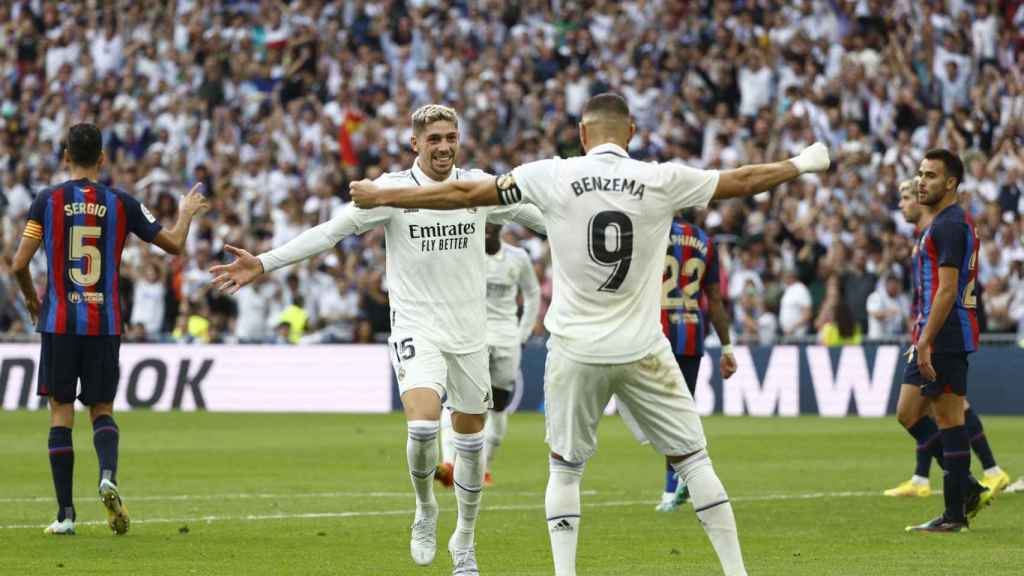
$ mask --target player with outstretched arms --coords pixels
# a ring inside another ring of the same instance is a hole
[[[351,203],[334,218],[308,230],[282,246],[257,256],[230,245],[225,249],[237,257],[233,263],[211,268],[213,286],[232,294],[262,274],[269,273],[327,250],[349,235],[358,234],[383,225],[387,252],[386,272],[390,289],[391,329],[389,344],[408,426],[407,461],[416,497],[416,512],[411,531],[410,553],[416,564],[429,565],[435,557],[438,506],[432,489],[437,460],[437,437],[443,397],[452,413],[457,460],[454,482],[458,505],[458,525],[448,544],[456,575],[477,575],[474,534],[484,476],[484,419],[492,404],[485,331],[481,329],[481,319],[486,318],[486,259],[484,240],[486,222],[516,221],[544,233],[539,211],[534,207],[473,208],[450,212],[382,207],[364,210]],[[425,185],[445,181],[489,180],[490,176],[479,170],[465,170],[455,166],[459,145],[458,118],[453,108],[427,104],[412,114],[412,146],[418,156],[411,170],[384,174],[374,182],[382,188]]]
[[[198,183],[182,200],[177,221],[171,230],[164,230],[149,211],[128,193],[98,181],[105,162],[100,131],[94,124],[82,123],[68,129],[63,158],[72,179],[41,191],[30,206],[28,221],[12,265],[19,287],[42,340],[39,366],[38,395],[50,397],[49,459],[58,505],[58,517],[45,531],[50,534],[75,534],[75,510],[72,497],[74,457],[72,434],[75,398],[88,407],[93,429],[93,442],[99,462],[99,495],[108,515],[108,525],[116,535],[126,534],[131,523],[117,484],[120,430],[113,417],[113,404],[118,387],[120,342],[123,326],[119,290],[121,254],[130,233],[170,254],[182,253],[192,218],[208,206]],[[40,304],[28,266],[41,245],[47,257],[47,287]]]
[[[520,362],[522,347],[530,336],[538,316],[540,305],[540,290],[530,255],[523,249],[501,241],[501,224],[488,224],[486,228],[485,247],[487,254],[487,342],[493,401],[493,406],[485,425],[485,486],[492,483],[491,463],[507,432],[508,422],[507,408],[512,400],[520,371]],[[452,440],[450,414],[446,411],[442,418],[442,462],[435,477],[447,487],[452,487],[455,450]],[[518,318],[517,294],[522,294],[523,314]]]
[[[623,97],[608,93],[592,97],[584,108],[578,131],[586,156],[530,162],[501,177],[471,182],[451,182],[419,188],[384,189],[369,181],[352,183],[353,200],[363,207],[386,206],[459,210],[474,206],[534,204],[544,215],[552,257],[555,290],[544,324],[551,334],[545,377],[545,411],[550,472],[545,505],[556,576],[573,576],[580,518],[580,484],[585,463],[596,452],[596,427],[612,394],[628,407],[653,446],[668,458],[690,490],[693,505],[727,575],[746,575],[731,504],[708,456],[701,421],[660,323],[661,279],[673,213],[685,208],[706,206],[710,200],[750,196],[799,177],[800,173],[825,170],[830,163],[826,146],[816,143],[791,160],[724,171],[695,169],[676,163],[651,163],[630,159],[626,150],[636,128]]]

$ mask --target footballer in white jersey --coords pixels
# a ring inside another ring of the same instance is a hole
[[[454,480],[459,508],[457,528],[448,545],[456,575],[477,575],[474,530],[484,477],[484,422],[492,401],[485,333],[479,324],[486,316],[486,281],[487,259],[484,249],[485,223],[515,221],[543,233],[541,214],[535,207],[470,207],[456,212],[382,207],[364,210],[351,203],[332,219],[306,231],[284,245],[256,257],[241,249],[226,247],[237,259],[229,265],[212,267],[213,285],[231,294],[261,275],[300,261],[335,246],[342,238],[383,225],[385,232],[392,332],[388,342],[408,424],[407,461],[418,504],[410,538],[410,553],[417,565],[431,564],[436,552],[437,503],[432,490],[437,458],[437,438],[442,398],[453,413],[454,438],[459,464]],[[456,111],[444,106],[426,105],[413,113],[413,147],[418,156],[411,170],[381,175],[374,183],[382,188],[418,186],[441,182],[491,179],[480,170],[465,170],[455,167],[459,138]]]
[[[540,288],[530,255],[522,248],[501,242],[501,225],[488,224],[486,228],[487,272],[487,344],[489,352],[492,388],[512,393],[519,370],[519,358],[521,346],[530,338],[539,313],[540,303]],[[520,317],[517,297],[522,296],[523,309]]]
[[[651,445],[667,456],[691,492],[693,506],[718,555],[723,571],[729,575],[746,575],[731,505],[709,459],[699,415],[659,323],[661,278],[672,215],[682,208],[707,205],[710,200],[751,196],[798,177],[801,173],[828,169],[828,148],[817,142],[791,160],[724,171],[700,170],[673,163],[645,163],[630,158],[625,150],[636,129],[624,98],[615,94],[599,94],[587,102],[578,131],[587,156],[531,162],[493,180],[381,191],[367,180],[352,184],[353,201],[360,205],[459,209],[464,207],[525,202],[538,206],[544,215],[551,250],[554,279],[552,304],[544,322],[551,334],[545,377],[545,414],[551,457],[545,505],[556,576],[574,576],[580,513],[580,483],[585,462],[596,450],[596,427],[612,393],[629,408]]]
[[[485,247],[487,255],[487,325],[486,336],[493,405],[485,426],[485,458],[486,462],[485,485],[490,486],[492,482],[491,463],[507,432],[509,414],[507,409],[512,401],[519,378],[522,346],[531,335],[538,316],[540,304],[540,290],[532,260],[525,250],[501,241],[501,224],[487,224]],[[442,462],[434,478],[447,487],[452,487],[455,449],[450,440],[450,420],[445,413],[442,417]],[[517,297],[522,296],[523,309],[520,317]]]

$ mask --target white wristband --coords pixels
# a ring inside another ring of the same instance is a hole
[[[722,346],[722,354],[725,355],[733,355],[733,345],[731,344],[726,344]]]
[[[811,172],[817,172],[827,170],[830,164],[830,160],[828,150],[826,146],[819,141],[806,148],[797,156],[790,159],[800,174]]]

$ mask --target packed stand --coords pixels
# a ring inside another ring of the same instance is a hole
[[[715,204],[694,217],[716,240],[735,332],[741,340],[766,343],[833,333],[846,341],[906,333],[913,229],[896,210],[898,182],[912,177],[926,148],[949,147],[962,155],[969,172],[960,190],[982,240],[978,281],[986,332],[1024,333],[1024,9],[1021,2],[806,1],[802,2],[546,1],[225,2],[136,0],[106,3],[0,2],[0,124],[3,266],[6,270],[35,192],[67,177],[61,165],[61,137],[72,123],[92,120],[103,130],[107,160],[105,178],[139,197],[165,225],[175,218],[178,197],[198,180],[211,192],[213,209],[198,223],[185,256],[167,261],[136,241],[125,251],[122,286],[129,339],[155,341],[250,342],[366,342],[387,337],[388,302],[382,230],[343,240],[334,250],[267,278],[231,298],[207,290],[208,266],[226,259],[225,243],[261,252],[332,216],[347,202],[348,181],[410,167],[410,113],[421,104],[440,101],[461,113],[462,164],[500,173],[532,159],[581,154],[575,126],[584,101],[592,94],[615,89],[627,98],[639,127],[629,151],[635,157],[718,169],[790,157],[815,140],[828,142],[837,168],[822,177],[810,176],[752,200]],[[12,339],[32,332],[10,273],[0,274],[0,328]],[[524,230],[509,226],[505,236],[532,253],[546,302],[552,292],[547,243]],[[42,252],[33,264],[34,278],[44,280]]]

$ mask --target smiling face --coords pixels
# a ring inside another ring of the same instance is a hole
[[[459,148],[459,133],[455,123],[447,120],[437,120],[427,125],[419,132],[414,134],[412,138],[412,147],[417,153],[420,168],[430,177],[435,180],[441,181],[447,178],[453,167]]]

